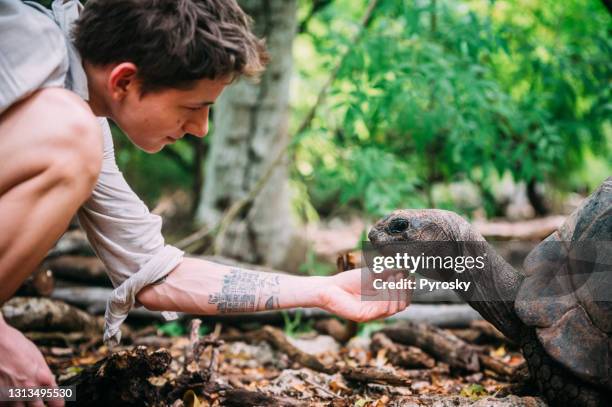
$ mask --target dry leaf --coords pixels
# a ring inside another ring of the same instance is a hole
[[[480,397],[486,396],[489,394],[486,390],[482,385],[478,384],[471,384],[467,386],[466,386],[461,390],[460,395],[466,397],[468,397],[472,399],[476,399]]]
[[[329,383],[329,388],[330,388],[332,392],[337,393],[337,392],[344,393],[350,393],[352,390],[343,383],[340,381],[335,380],[331,380]]]
[[[501,346],[496,349],[491,351],[490,354],[492,357],[496,357],[502,359],[507,353],[506,348],[505,350],[505,345],[502,344]]]
[[[359,398],[359,399],[355,401],[354,406],[355,407],[365,407],[368,402],[368,400],[363,398]]]
[[[196,395],[192,390],[188,390],[184,395],[183,398],[183,402],[185,407],[201,407],[201,405],[200,401]]]
[[[166,378],[158,376],[154,376],[147,379],[149,383],[153,385],[153,386],[160,387],[164,386],[167,382],[168,381]]]

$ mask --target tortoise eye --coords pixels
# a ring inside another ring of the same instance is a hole
[[[401,233],[407,229],[408,229],[409,225],[409,224],[408,220],[401,218],[397,218],[392,220],[389,224],[387,228],[388,232],[394,234]]]

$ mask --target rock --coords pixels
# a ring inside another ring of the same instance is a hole
[[[346,348],[349,349],[355,349],[368,351],[370,348],[371,343],[371,339],[369,338],[357,336],[355,337],[354,337],[347,343]]]
[[[255,345],[248,344],[243,342],[231,342],[226,345],[227,347],[225,352],[226,358],[230,359],[232,365],[239,367],[245,367],[254,368],[260,366],[272,365],[276,364],[278,358],[275,354],[275,352],[267,342],[261,342]]]
[[[319,335],[311,339],[307,339],[287,337],[290,343],[302,351],[313,355],[317,355],[327,353],[337,353],[340,348],[339,344],[330,336],[326,335]]]

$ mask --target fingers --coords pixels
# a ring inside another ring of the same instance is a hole
[[[389,273],[384,280],[388,283],[385,289],[378,292],[375,298],[367,302],[369,303],[367,315],[364,319],[364,321],[385,318],[395,314],[405,308],[407,304],[406,299],[406,290],[397,288],[403,277],[403,273],[397,273],[393,274]],[[361,304],[362,307],[367,304]]]
[[[384,289],[374,289],[375,295],[364,295],[364,291],[355,289],[356,285],[361,283],[361,275],[355,275],[351,276],[350,284],[344,281],[344,285],[335,287],[337,292],[332,296],[330,296],[330,302],[326,304],[325,309],[335,314],[354,321],[362,322],[389,317],[406,308],[409,303],[410,295],[410,289],[404,289],[398,288],[404,277],[404,273],[398,272],[385,275],[383,280],[389,283]],[[343,278],[350,272],[345,272]]]
[[[26,402],[27,407],[43,407],[45,406],[43,401],[40,399],[36,399],[38,400],[34,400]]]
[[[402,311],[409,305],[409,301],[411,297],[411,290],[409,289],[403,289],[399,291],[399,301],[398,312]]]
[[[406,305],[406,292],[410,290],[409,289],[404,289],[406,288],[398,290],[398,308],[396,312],[396,313],[401,311],[405,309]],[[404,274],[400,272],[398,277],[400,280],[404,278]]]
[[[63,398],[59,398],[57,399],[50,399],[46,401],[46,402],[49,407],[63,407],[65,406],[65,402]],[[52,380],[52,384],[46,384],[46,386],[53,387],[58,387],[55,382],[55,381],[54,377]]]
[[[387,291],[386,306],[387,304],[385,315],[383,315],[387,317],[393,315],[402,310],[406,308],[407,304],[407,293],[408,289],[398,288],[403,278],[403,273],[397,273],[389,276],[388,281],[393,284],[393,289],[388,289]]]
[[[48,368],[46,365],[46,372],[43,373],[39,379],[39,385],[52,388],[56,388],[58,387],[56,382],[55,377]],[[63,407],[65,404],[64,399],[50,399],[46,401],[47,405],[51,407]],[[42,407],[45,404],[41,404]]]
[[[398,308],[398,312],[403,311],[407,306],[407,292],[410,290],[401,290],[400,295],[399,303]]]
[[[41,374],[38,380],[39,384],[39,386],[52,387],[57,387],[57,386],[54,375],[49,371],[46,372],[42,374]]]
[[[413,290],[409,289],[405,289],[407,290],[404,290],[404,298],[405,304],[403,309],[407,308],[411,303],[412,296]],[[412,278],[410,279],[414,281],[414,279]]]
[[[384,310],[382,315],[379,316],[383,317],[387,317],[390,313],[392,309],[393,299],[393,294],[394,290],[389,288],[388,287],[384,293]],[[395,279],[393,275],[390,275],[386,280],[388,283],[393,284],[395,283]]]
[[[389,312],[387,316],[389,316],[393,315],[398,312],[399,308],[399,304],[401,291],[400,289],[393,289],[391,294]],[[401,277],[396,274],[392,276],[393,278],[393,282],[397,284],[401,281]]]

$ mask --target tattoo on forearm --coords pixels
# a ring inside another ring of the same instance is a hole
[[[214,293],[209,296],[208,304],[216,304],[219,313],[236,313],[275,309],[279,308],[280,278],[278,275],[270,274],[265,275],[260,273],[245,271],[241,269],[232,269],[224,277],[221,292]]]

